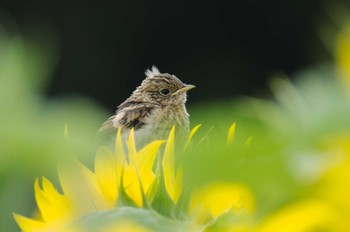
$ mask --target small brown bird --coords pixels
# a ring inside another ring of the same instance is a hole
[[[138,149],[152,141],[166,138],[171,128],[176,125],[176,135],[181,138],[185,138],[189,132],[189,115],[186,109],[185,105],[187,98],[187,91],[195,87],[194,85],[185,84],[179,80],[176,76],[166,73],[161,73],[154,65],[151,70],[145,70],[146,77],[141,84],[132,94],[131,96],[118,106],[116,113],[107,120],[98,131],[98,136],[114,138],[119,127],[122,131],[122,137],[126,140],[131,128],[134,128],[135,134],[135,139]]]

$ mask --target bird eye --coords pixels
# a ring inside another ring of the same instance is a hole
[[[163,89],[159,92],[163,95],[168,95],[170,92],[170,90],[168,89]]]

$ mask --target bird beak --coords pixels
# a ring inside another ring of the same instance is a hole
[[[195,88],[196,86],[188,84],[184,84],[186,85],[182,88],[173,93],[172,96],[185,92],[189,91],[191,89]]]

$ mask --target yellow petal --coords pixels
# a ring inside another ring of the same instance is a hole
[[[162,145],[165,141],[158,140],[158,141],[151,142],[151,143],[147,145],[139,152],[135,158],[135,162],[140,173],[141,174],[145,172],[149,172],[152,171],[152,167],[153,167],[156,156],[159,150],[160,145]],[[142,174],[141,177],[142,179]]]
[[[177,203],[179,193],[175,193],[176,191],[175,165],[174,150],[174,143],[175,127],[174,125],[170,132],[168,138],[164,152],[162,163],[165,185],[167,192],[174,203]]]
[[[125,158],[125,154],[123,145],[121,133],[121,129],[119,128],[117,132],[116,139],[115,150],[115,154],[117,158],[117,163],[119,164],[120,162],[120,164],[124,163]]]
[[[137,152],[135,142],[134,132],[134,128],[133,127],[130,131],[129,136],[129,138],[127,142],[128,153],[129,159],[134,159]]]
[[[144,206],[143,205],[143,195],[146,195],[148,192],[155,179],[155,175],[152,170],[153,165],[160,146],[165,141],[155,141],[145,146],[140,152],[130,158],[130,163],[124,165],[123,179],[123,183],[125,187],[125,191],[130,198],[140,207]]]
[[[232,144],[234,140],[235,135],[236,123],[233,123],[230,127],[228,133],[227,140],[227,144]]]
[[[180,166],[176,174],[176,177],[174,189],[174,199],[173,199],[175,204],[176,204],[182,192],[182,182],[183,172],[181,167]]]
[[[47,225],[43,222],[42,222],[24,217],[20,215],[13,213],[13,216],[16,222],[20,228],[22,232],[43,232],[47,229]]]
[[[280,210],[273,214],[264,221],[262,225],[258,226],[257,231],[264,232],[271,232],[275,231],[284,232],[293,232],[298,231],[302,232],[315,231],[349,231],[349,226],[343,214],[343,216],[332,207],[325,202],[318,201],[314,200],[306,200],[286,207]]]
[[[127,164],[124,166],[123,173],[123,183],[125,191],[129,198],[135,202],[139,207],[143,207],[143,197],[137,169],[136,169],[133,161],[131,161],[131,164]],[[150,178],[144,177],[146,180]]]
[[[65,215],[71,211],[71,204],[67,198],[63,195],[59,193],[49,180],[44,177],[42,177],[42,181],[43,191],[44,191],[47,198],[51,203],[54,207],[58,213],[58,216],[61,218]]]
[[[108,209],[112,207],[111,203],[105,199],[103,194],[100,188],[100,186],[94,173],[80,163],[78,162],[72,166],[63,168],[62,166],[58,168],[60,182],[64,193],[73,203],[78,215],[83,215],[87,213],[94,212],[100,210],[104,210]]]
[[[216,218],[225,213],[230,211],[234,213],[243,212],[249,212],[253,211],[254,207],[254,199],[253,195],[249,189],[244,186],[240,184],[232,183],[226,183],[216,182],[204,187],[197,190],[193,192],[191,199],[189,211],[193,218],[197,221],[202,223],[206,222],[212,218]]]
[[[105,198],[109,203],[111,207],[115,205],[118,195],[118,174],[116,160],[111,150],[105,147],[101,147],[97,152],[95,163],[95,174],[101,190]]]
[[[121,129],[119,128],[117,132],[115,148],[116,163],[117,167],[118,187],[120,184],[122,173],[123,167],[126,162],[126,155],[124,150],[123,141],[122,143]]]
[[[191,131],[189,136],[184,147],[186,150],[189,145],[194,135],[201,126],[201,124],[198,124],[198,125],[194,127]]]
[[[51,183],[47,179],[43,178],[43,190],[40,188],[38,179],[36,179],[34,186],[35,192],[35,196],[37,204],[43,219],[46,222],[51,222],[60,220],[68,215],[66,214],[70,211],[70,207],[68,199],[67,199],[56,191]]]
[[[54,232],[52,231],[59,232],[82,232],[84,231],[80,230],[73,225],[69,224],[69,222],[68,222],[46,223],[28,218],[22,216],[17,214],[13,213],[13,216],[16,222],[20,228],[22,232]]]
[[[165,141],[154,141],[146,146],[141,150],[137,156],[137,159],[135,160],[135,164],[139,174],[140,182],[140,183],[145,194],[148,195],[150,188],[152,185],[155,179],[155,175],[152,168],[153,168],[156,156],[158,154],[159,148],[164,142]]]

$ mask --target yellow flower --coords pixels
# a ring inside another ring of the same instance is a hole
[[[150,189],[156,178],[156,176],[152,168],[157,154],[161,145],[165,141],[155,141],[147,145],[139,151],[136,150],[133,131],[132,129],[127,144],[128,153],[124,152],[120,131],[118,131],[116,140],[115,153],[106,147],[101,147],[97,152],[94,173],[77,161],[67,167],[59,167],[59,179],[63,190],[63,194],[59,193],[47,179],[43,178],[42,183],[42,189],[39,185],[39,180],[35,180],[35,192],[36,200],[42,219],[30,219],[14,213],[14,217],[22,231],[38,231],[63,230],[65,224],[77,218],[94,212],[113,209],[120,198],[120,193],[123,191],[129,199],[139,207],[143,207],[145,201],[150,200]],[[174,183],[170,172],[174,169],[174,128],[169,136],[164,155],[163,169],[166,177],[165,184],[171,198],[176,202],[181,192],[181,176],[179,173],[176,178],[177,182]]]
[[[350,136],[349,135],[345,136],[340,136],[334,138],[333,140],[329,139],[330,146],[329,151],[329,155],[331,155],[333,159],[333,164],[324,174],[316,185],[314,189],[312,194],[314,197],[330,203],[336,207],[343,214],[347,215],[348,219],[350,216],[350,185],[347,183],[350,183]]]
[[[236,183],[218,182],[213,183],[198,189],[193,192],[189,208],[189,213],[197,222],[202,223],[209,221],[211,219],[215,219],[224,214],[230,212],[234,215],[249,214],[253,212],[255,207],[255,199],[253,194],[248,188],[241,184]]]
[[[100,147],[97,152],[93,172],[76,160],[65,167],[59,167],[59,180],[64,194],[59,193],[46,178],[42,178],[42,188],[39,184],[39,179],[34,184],[36,200],[41,218],[32,219],[14,214],[15,219],[23,232],[68,231],[82,231],[77,227],[71,227],[72,222],[97,212],[110,211],[125,206],[131,206],[149,209],[160,180],[164,180],[165,192],[176,206],[182,194],[182,171],[181,162],[177,167],[175,163],[175,126],[170,132],[164,148],[163,156],[160,156],[162,172],[156,175],[155,165],[156,157],[160,152],[160,147],[165,141],[153,141],[138,151],[135,145],[134,133],[132,129],[126,143],[126,151],[125,153],[120,130],[116,136],[115,152],[106,147]],[[193,193],[189,210],[189,214],[196,223],[206,223],[210,220],[214,220],[227,212],[231,212],[237,215],[245,211],[250,213],[254,208],[254,198],[251,192],[243,185],[231,183],[214,183]],[[107,226],[108,232],[111,227],[113,231],[149,231],[142,227],[133,226],[129,223]],[[200,125],[193,128],[185,145],[185,150],[189,145]],[[229,134],[229,141],[233,142],[234,124],[231,128]]]
[[[100,148],[97,152],[95,164],[95,172],[91,171],[77,161],[69,167],[59,167],[59,178],[64,194],[60,194],[47,179],[43,178],[42,184],[42,188],[40,188],[38,179],[35,183],[35,192],[36,200],[42,219],[31,219],[15,214],[14,217],[22,231],[39,231],[62,230],[64,224],[75,219],[93,212],[108,210],[114,208],[119,198],[121,187],[126,194],[137,206],[142,207],[148,192],[155,179],[155,175],[152,168],[158,150],[163,141],[156,141],[149,144],[139,151],[136,151],[133,130],[127,142],[128,154],[129,161],[127,161],[126,156],[123,149],[120,132],[118,132],[116,143],[117,144],[115,153],[105,147]]]
[[[348,225],[346,225],[346,217],[330,205],[326,202],[314,200],[304,200],[296,203],[285,207],[275,213],[269,217],[258,227],[256,231],[263,232],[273,232],[277,231],[282,232],[298,232],[321,231],[344,232],[350,229]]]
[[[30,219],[17,214],[14,214],[15,219],[22,230],[23,231],[47,231],[51,230],[53,231],[58,230],[56,231],[62,230],[66,222],[70,220],[74,217],[72,214],[72,204],[67,197],[57,192],[53,186],[47,179],[43,178],[42,183],[42,188],[40,188],[38,178],[35,182],[34,186],[35,192],[35,196],[41,218],[40,220]]]
[[[340,232],[350,231],[350,224],[348,220],[350,216],[350,189],[349,185],[350,181],[350,140],[348,136],[332,136],[332,139],[327,139],[327,143],[326,150],[332,161],[331,167],[323,174],[317,183],[313,187],[311,192],[306,199],[302,199],[296,202],[279,209],[273,214],[268,216],[261,224],[256,227],[256,231],[263,232],[272,232],[276,231],[285,232],[329,231]]]
[[[128,152],[129,150],[128,157],[129,161],[124,160],[123,164],[122,182],[123,186],[122,187],[130,198],[140,207],[142,207],[144,202],[144,197],[149,194],[150,187],[151,187],[155,179],[155,174],[152,169],[159,148],[163,141],[155,141],[147,145],[138,152],[137,153],[136,149],[133,130],[131,130],[128,142],[127,141]],[[121,137],[119,132],[118,140],[121,145]],[[123,158],[127,157],[124,153]]]

